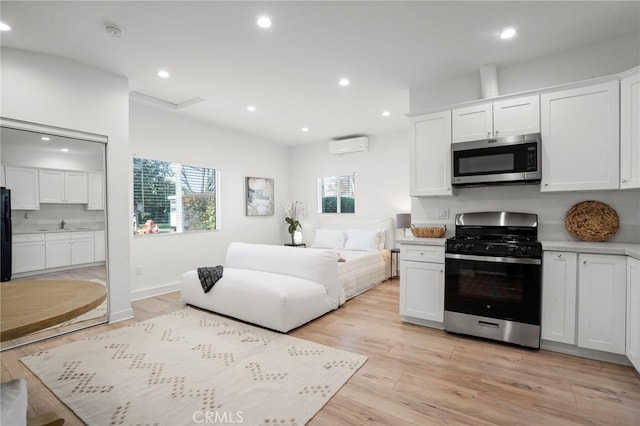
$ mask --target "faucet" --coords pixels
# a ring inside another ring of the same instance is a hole
[[[59,229],[63,230],[65,226],[66,223],[65,222],[63,218],[60,223],[60,227]]]

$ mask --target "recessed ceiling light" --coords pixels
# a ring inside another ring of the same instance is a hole
[[[62,148],[61,151],[64,152],[69,152],[69,149],[67,148]]]
[[[383,111],[381,115],[384,117],[388,117],[390,116],[390,112],[388,111]]]
[[[159,70],[157,74],[159,77],[164,78],[168,78],[170,77],[170,73],[168,71],[164,70]]]
[[[270,28],[272,24],[271,19],[267,16],[260,16],[257,21],[257,25],[262,28]]]
[[[516,35],[516,31],[515,28],[511,27],[507,27],[509,28],[506,28],[501,32],[500,37],[502,39],[508,39],[512,38]]]
[[[11,27],[7,24],[3,22],[0,22],[0,31],[10,31],[11,29]]]
[[[251,105],[247,106],[247,111],[251,112],[255,112],[256,111],[256,107],[254,105]]]
[[[50,141],[50,138],[46,136],[44,136],[40,138],[42,139],[40,140],[45,141]]]
[[[341,78],[339,81],[339,85],[345,87],[349,85],[350,83],[349,79],[345,78]]]
[[[300,130],[302,130],[302,132],[308,132],[309,130],[309,128],[308,127],[304,127]]]

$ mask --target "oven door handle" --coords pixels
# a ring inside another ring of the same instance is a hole
[[[450,259],[463,260],[480,261],[484,262],[503,263],[522,264],[537,265],[541,265],[541,259],[523,258],[505,257],[487,256],[483,256],[460,254],[446,253],[444,257]]]

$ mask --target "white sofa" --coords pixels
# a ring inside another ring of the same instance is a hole
[[[338,255],[328,250],[308,249],[282,246],[240,243],[235,242],[229,246],[224,267],[223,276],[208,293],[204,292],[195,269],[182,274],[181,285],[182,299],[188,304],[278,331],[286,332],[339,307]]]

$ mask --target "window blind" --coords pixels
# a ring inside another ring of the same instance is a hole
[[[355,213],[355,174],[351,175],[324,177],[318,179],[319,213]]]
[[[183,165],[176,163],[140,158],[133,158],[133,175],[134,233],[159,233],[182,232],[198,230],[216,230],[217,208],[217,171],[213,169]]]

